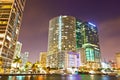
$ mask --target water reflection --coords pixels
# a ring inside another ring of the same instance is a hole
[[[118,78],[114,76],[113,78],[113,76],[101,75],[92,75],[83,74],[79,75],[35,75],[21,76],[2,76],[1,75],[0,80],[120,80],[120,77]]]
[[[67,76],[67,79],[65,80],[81,80],[80,75],[71,75]]]
[[[8,76],[8,79],[5,80],[25,80],[25,76]]]

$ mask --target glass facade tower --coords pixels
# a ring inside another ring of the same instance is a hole
[[[0,56],[2,59],[2,67],[5,68],[10,68],[12,62],[13,56],[15,51],[16,43],[17,42],[20,28],[23,14],[25,4],[25,0],[0,0]]]
[[[85,63],[89,65],[87,66],[94,68],[96,65],[96,67],[100,67],[100,57],[101,59],[100,54],[99,40],[97,39],[99,39],[98,36],[98,31],[96,25],[93,24],[89,22],[81,22],[77,21],[76,30],[76,35],[77,45],[77,49],[82,48],[84,48],[85,52],[86,58],[85,58],[87,63]]]
[[[75,32],[76,27],[75,29],[76,24],[75,26],[76,19],[74,17],[70,16],[58,16],[60,17],[56,17],[50,20],[49,27],[49,32],[48,47],[48,65],[49,63],[50,67],[54,68],[59,67],[64,67],[65,65],[65,52],[68,51],[75,51],[76,47],[76,43]]]

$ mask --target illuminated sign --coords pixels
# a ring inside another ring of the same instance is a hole
[[[94,23],[88,22],[88,24],[93,26],[96,27],[96,25],[92,24]]]

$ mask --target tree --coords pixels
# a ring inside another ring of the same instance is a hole
[[[19,65],[20,64],[22,63],[21,57],[17,56],[16,57],[13,61],[13,63],[16,63],[16,69]]]
[[[32,72],[35,73],[36,73],[37,69],[37,65],[34,63],[32,66]]]
[[[31,68],[32,64],[30,61],[27,61],[25,65],[25,68]]]
[[[29,61],[27,61],[24,67],[26,72],[27,72],[31,69],[32,65],[33,64]]]
[[[39,61],[37,61],[32,65],[32,69],[34,73],[36,72],[40,72],[40,70],[41,66]]]

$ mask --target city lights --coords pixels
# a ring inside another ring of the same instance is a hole
[[[22,36],[26,37],[26,42],[22,42],[23,38],[19,39],[19,35],[21,27],[21,25],[23,26],[22,22],[22,18],[27,15],[23,16],[26,0],[0,0],[0,80],[8,79],[9,80],[13,80],[17,79],[24,80],[45,80],[43,79],[49,80],[53,79],[56,80],[58,79],[83,80],[85,76],[85,80],[89,80],[89,79],[93,80],[97,79],[95,76],[98,76],[98,80],[99,79],[107,79],[102,77],[106,76],[109,77],[114,76],[115,80],[116,80],[116,78],[120,77],[120,52],[116,53],[115,55],[115,59],[113,60],[107,60],[105,57],[104,61],[101,56],[101,45],[99,41],[99,33],[97,25],[87,21],[82,20],[81,21],[82,17],[81,15],[73,15],[75,16],[67,15],[62,15],[54,17],[53,14],[51,19],[46,23],[50,26],[46,29],[48,30],[43,30],[44,28],[40,26],[44,24],[39,24],[39,18],[30,21],[32,23],[27,23],[22,31]],[[27,19],[23,20],[24,22],[25,23],[32,17],[36,18],[36,14],[37,15],[35,11],[39,5],[37,5],[36,9],[31,9],[32,12],[29,14],[27,16]],[[22,52],[22,49],[25,43],[29,47],[24,49],[29,50],[27,51],[23,49],[26,52]],[[42,18],[49,18],[46,15],[42,17],[39,17],[43,19],[40,21],[47,25],[42,21],[47,20]],[[36,32],[38,31],[37,35],[35,32],[33,36],[31,31],[29,31],[34,29]],[[40,35],[41,42],[36,38],[35,37]],[[27,40],[30,36],[31,37],[33,41],[31,42]],[[36,44],[36,40],[38,45],[35,45],[29,46],[29,43]],[[44,43],[43,37],[45,37],[45,39],[48,39],[46,43]],[[107,43],[105,41],[105,44],[109,44],[111,40],[110,39]],[[41,50],[45,48],[43,47],[47,47],[46,50]],[[56,14],[64,14],[60,12]],[[23,34],[25,28],[27,30]],[[50,9],[48,11],[43,10],[48,13]],[[88,19],[87,19],[84,17],[85,20],[90,20]],[[26,36],[24,34],[29,34],[28,33],[30,34]],[[49,6],[45,6],[46,9]],[[74,10],[72,9],[71,9],[72,13]],[[81,16],[80,20],[79,18],[78,20],[79,16]],[[39,26],[39,30],[38,30],[37,26]],[[32,53],[32,51],[34,47],[34,51]],[[111,31],[105,31],[108,32],[113,32]],[[78,6],[77,8],[75,10],[78,10]],[[27,27],[28,25],[29,29],[27,29]],[[107,28],[103,26],[106,30]],[[41,33],[43,33],[44,32],[43,36]],[[109,34],[110,38],[111,39],[111,34],[110,36]],[[39,51],[39,54],[36,52]],[[44,51],[45,52],[40,52],[40,51]],[[63,78],[58,78],[58,77],[62,77]],[[110,22],[112,23],[112,19]],[[86,77],[86,75],[88,76],[90,77]],[[40,0],[38,0],[39,3]],[[50,3],[45,3],[48,4]],[[74,7],[73,5],[72,8]],[[75,11],[78,12],[80,11]],[[38,46],[40,45],[41,47]],[[38,57],[39,59],[36,58]]]
[[[95,27],[97,26],[93,24],[94,23],[88,22],[89,24]]]

